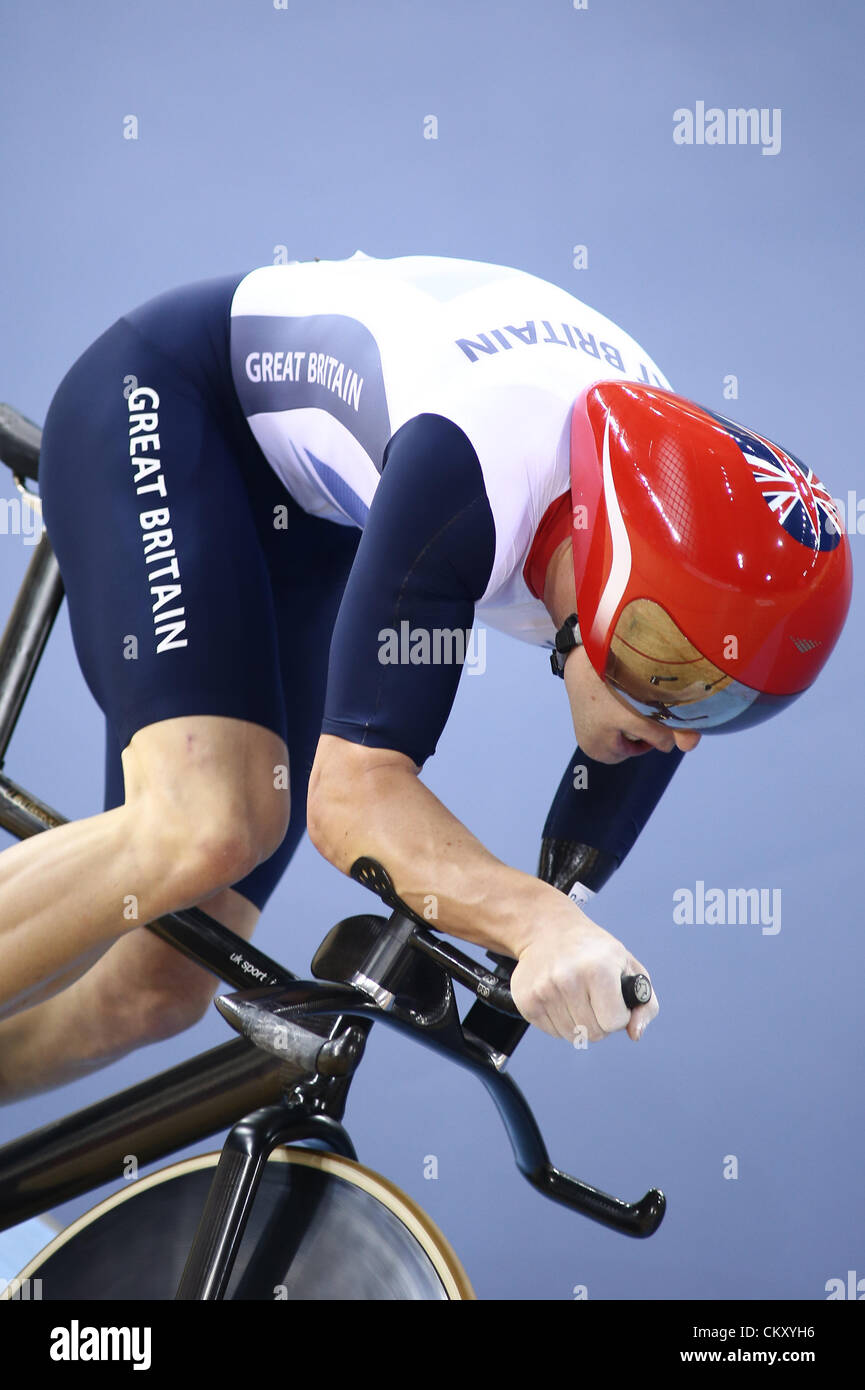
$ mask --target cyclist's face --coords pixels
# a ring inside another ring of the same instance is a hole
[[[684,751],[693,750],[700,740],[700,734],[693,730],[675,729],[643,716],[633,709],[617,691],[599,677],[592,666],[585,649],[580,647],[567,659],[564,673],[575,731],[580,748],[591,758],[604,763],[617,763],[657,748],[668,752],[677,747]]]
[[[696,747],[701,735],[693,730],[675,728],[645,717],[632,707],[608,682],[601,679],[592,667],[584,648],[580,647],[568,656],[564,672],[574,727],[580,747],[588,756],[605,763],[617,763],[657,748],[667,751],[677,748],[688,751]],[[547,611],[558,628],[566,615],[576,610],[576,595],[571,542],[568,538],[556,549],[548,567],[544,596]]]

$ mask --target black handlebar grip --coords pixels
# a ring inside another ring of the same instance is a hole
[[[636,975],[624,975],[621,982],[622,994],[628,1008],[632,1009],[648,1002],[652,996],[652,987],[649,978],[641,973]]]
[[[490,975],[485,975],[481,987],[476,986],[479,997],[500,1011],[520,1017],[507,983]],[[652,988],[650,980],[643,974],[621,976],[621,986],[623,998],[628,1008],[632,1009],[648,1002],[652,996]]]

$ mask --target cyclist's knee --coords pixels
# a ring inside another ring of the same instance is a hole
[[[138,1047],[172,1037],[197,1023],[208,1012],[219,983],[212,974],[143,928],[121,938],[95,966],[83,983],[96,1051],[101,1055],[122,1055]],[[251,935],[259,910],[240,895],[230,891],[207,898],[200,906],[244,941]]]
[[[177,873],[185,878],[185,897],[196,897],[231,886],[245,878],[272,852],[268,841],[248,819],[235,821],[211,810],[203,813],[202,821],[177,850]]]
[[[289,827],[289,791],[274,786],[271,777],[260,787],[219,776],[201,779],[195,787],[186,787],[180,799],[171,795],[170,787],[144,792],[126,806],[149,873],[159,874],[160,881],[168,882],[177,901],[192,902],[239,882],[279,848]]]
[[[240,817],[236,819],[217,805],[201,806],[177,821],[157,803],[149,814],[138,820],[148,860],[147,873],[157,875],[163,883],[170,886],[169,896],[180,902],[190,903],[242,880],[271,852],[250,821]]]
[[[289,822],[289,794],[287,789],[278,796],[265,790],[260,795],[245,788],[240,795],[228,793],[222,803],[202,805],[197,829],[191,837],[192,848],[191,857],[198,871],[203,871],[206,879],[205,888],[208,892],[231,886],[244,878],[278,849],[287,831]]]
[[[107,1025],[114,1045],[125,1051],[164,1040],[183,1032],[200,1021],[210,1008],[217,981],[203,971],[194,972],[188,962],[178,960],[176,969],[171,964],[158,975],[144,971],[135,983],[129,983],[119,991]]]
[[[185,1031],[200,1021],[208,1012],[213,998],[215,981],[209,980],[203,983],[174,992],[159,989],[149,990],[141,999],[136,1010],[138,1039],[141,1045],[165,1040]]]
[[[167,732],[157,725],[135,737],[124,755],[128,812],[152,870],[170,879],[177,900],[193,901],[242,880],[277,849],[286,834],[290,812],[287,766],[284,744],[271,732],[248,725],[241,726],[240,757],[224,728],[233,721],[197,719],[177,722]]]

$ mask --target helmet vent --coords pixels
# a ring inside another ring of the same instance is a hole
[[[652,466],[651,482],[666,522],[674,531],[681,544],[689,550],[693,548],[695,542],[693,512],[690,496],[693,486],[689,481],[687,456],[681,444],[671,434],[660,438],[653,446],[650,457]]]

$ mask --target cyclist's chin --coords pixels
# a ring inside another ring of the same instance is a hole
[[[651,750],[652,745],[642,741],[629,740],[618,727],[602,731],[598,731],[585,738],[577,737],[580,750],[593,760],[603,764],[614,765]]]
[[[643,739],[635,739],[619,731],[618,735],[622,758],[640,756],[653,750],[655,745]]]

